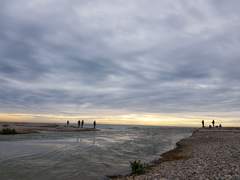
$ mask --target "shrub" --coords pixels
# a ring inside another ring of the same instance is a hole
[[[145,169],[145,164],[141,163],[141,161],[140,160],[136,160],[132,162],[130,162],[130,164],[132,172],[132,174],[140,174],[144,173]]]
[[[15,129],[5,128],[4,129],[3,128],[1,132],[0,130],[0,134],[6,135],[13,134],[17,134],[16,130]]]

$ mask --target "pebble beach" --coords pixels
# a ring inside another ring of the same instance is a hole
[[[152,165],[148,167],[145,173],[141,175],[133,175],[113,178],[113,179],[140,180],[210,180],[240,180],[240,128],[214,128],[210,129],[206,128],[195,130],[191,136],[178,142],[176,148],[168,152],[163,154],[161,158]]]

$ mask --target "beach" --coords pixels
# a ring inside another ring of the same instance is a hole
[[[39,179],[50,179],[54,178],[59,180],[68,179],[74,180],[83,179],[87,179],[91,180],[98,179],[131,180],[153,180],[157,179],[166,180],[213,180],[217,179],[232,180],[240,180],[240,128],[201,128],[197,129],[185,128],[156,127],[134,126],[121,126],[99,125],[98,129],[94,130],[90,124],[83,128],[78,128],[72,123],[68,128],[65,124],[31,123],[0,123],[0,129],[5,128],[15,128],[19,134],[15,135],[0,135],[0,146],[1,150],[0,155],[0,173],[3,178],[7,180],[18,179],[20,175],[24,180]],[[130,175],[129,161],[135,160],[140,160],[147,165],[143,174],[139,175]]]
[[[212,180],[218,179],[231,180],[240,180],[240,128],[200,128],[202,129],[195,130],[191,136],[182,140],[178,142],[176,148],[163,154],[162,153],[162,157],[147,168],[145,173],[141,175],[134,175],[119,177],[115,177],[111,179],[115,179],[138,180],[155,180],[159,179],[164,180]]]

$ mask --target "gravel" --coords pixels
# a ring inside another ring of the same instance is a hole
[[[178,148],[172,151],[165,154],[161,160],[148,170],[147,170],[145,174],[136,176],[128,176],[115,178],[115,179],[138,180],[240,180],[240,129],[236,128],[234,129],[226,128],[216,129],[199,129],[194,132],[192,136],[186,139],[182,140],[178,143]],[[175,157],[170,159],[169,157]],[[182,158],[175,158],[180,157]]]

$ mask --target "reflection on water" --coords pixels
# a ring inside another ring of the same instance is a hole
[[[0,136],[0,171],[1,179],[8,180],[41,180],[43,179],[48,180],[52,179],[56,180],[103,179],[107,174],[128,173],[129,169],[129,161],[137,159],[148,162],[159,157],[161,153],[174,147],[176,142],[185,137],[190,135],[192,129],[186,128],[147,127],[141,126],[137,127],[129,126],[101,126],[101,131],[96,132],[66,133],[50,133],[26,135],[6,136]]]

